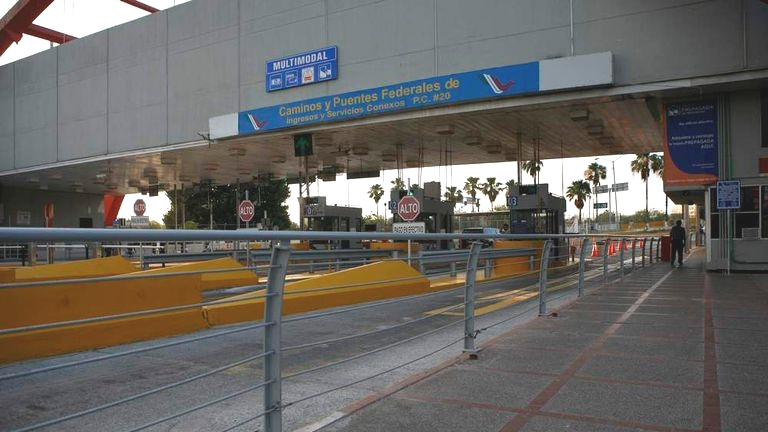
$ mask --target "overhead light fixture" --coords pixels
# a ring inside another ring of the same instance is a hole
[[[406,167],[411,168],[415,168],[420,166],[420,164],[418,160],[412,159],[408,159],[410,160],[406,160]]]
[[[73,187],[73,191],[76,192],[80,193],[84,192],[84,190],[82,186],[77,186],[79,187]]]
[[[605,137],[600,137],[598,140],[599,144],[603,146],[610,146],[614,145],[614,138],[610,136],[603,136]]]
[[[251,169],[250,169],[246,167],[239,167],[237,171],[239,175],[244,176],[250,176],[251,174]]]
[[[105,184],[106,180],[106,176],[102,174],[97,174],[94,179],[93,184],[100,185]]]
[[[161,157],[161,164],[164,165],[174,165],[178,162],[175,156],[162,154]]]
[[[588,134],[593,136],[602,134],[604,129],[603,124],[601,120],[593,120],[591,121],[590,121],[586,128]]]
[[[153,167],[145,167],[143,171],[143,177],[157,177],[157,170]]]
[[[493,141],[488,143],[485,147],[485,151],[489,154],[501,154],[502,152],[502,147],[500,143]]]
[[[329,147],[333,145],[333,143],[331,137],[324,135],[315,135],[313,138],[313,145],[315,145],[319,147]]]
[[[48,176],[49,180],[53,180],[55,181],[60,180],[64,177],[60,174],[53,174]]]
[[[184,174],[180,174],[178,177],[178,181],[186,183],[187,182],[191,182],[192,180],[191,176]]]
[[[464,140],[464,143],[469,146],[477,146],[481,144],[482,144],[482,139],[481,135],[477,132],[475,132],[467,135]]]
[[[450,124],[446,124],[444,125],[440,125],[436,127],[435,132],[439,135],[446,136],[455,134],[454,133],[454,129],[452,125]]]
[[[230,157],[238,157],[245,156],[246,152],[246,149],[242,147],[230,147],[228,153]]]
[[[570,116],[571,120],[576,121],[585,121],[589,120],[590,113],[588,109],[586,108],[577,108],[579,109],[574,109],[570,112]]]
[[[367,145],[357,145],[352,147],[351,153],[356,156],[364,156],[368,155],[369,151]]]
[[[207,163],[203,165],[203,167],[204,171],[211,172],[216,171],[219,169],[219,165],[216,163]]]
[[[282,164],[286,162],[286,159],[284,155],[276,155],[271,157],[271,163],[276,164]]]
[[[34,184],[39,184],[40,182],[40,181],[39,177],[31,177],[27,178],[27,183]]]
[[[129,179],[128,182],[128,186],[132,188],[136,188],[140,187],[140,180],[136,179]]]
[[[48,190],[49,188],[47,184],[40,184],[39,187],[40,190]]]
[[[381,155],[382,161],[387,162],[396,162],[397,159],[396,154],[386,152]]]

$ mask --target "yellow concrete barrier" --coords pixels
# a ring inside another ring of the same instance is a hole
[[[188,310],[179,311],[86,324],[31,331],[21,333],[0,335],[0,363],[5,363],[105,347],[203,330],[207,327],[198,308]]]
[[[500,258],[494,259],[494,264],[492,272],[492,277],[510,276],[522,274],[533,271],[538,271],[540,268],[540,263],[541,251],[543,247],[543,240],[500,240],[494,242],[493,248],[531,248],[535,249],[533,256],[533,268],[531,268],[531,257],[527,256]]]
[[[252,285],[258,284],[259,278],[252,270],[248,270],[236,260],[230,257],[184,264],[145,271],[144,274],[171,274],[179,272],[232,269],[243,269],[235,271],[208,273],[200,273],[200,288],[202,291]]]
[[[168,275],[160,278],[137,279],[129,280],[112,278],[102,281],[73,283],[69,282],[53,283],[47,285],[10,288],[0,289],[0,328],[4,329],[117,314],[188,304],[200,303],[199,275]]]
[[[119,275],[137,271],[140,269],[125,258],[118,256],[92,259],[51,264],[39,265],[28,267],[18,267],[14,269],[13,279],[6,282],[26,282],[101,277]]]
[[[442,287],[432,287],[428,279],[402,261],[388,261],[370,264],[288,284],[286,284],[283,305],[283,314],[288,315],[329,308],[428,292],[443,289]],[[225,301],[242,300],[233,303],[215,304],[203,307],[203,316],[211,326],[263,319],[264,299],[256,297],[264,294],[264,290],[232,297]],[[296,293],[296,291],[313,290],[323,289],[324,291]],[[356,284],[365,284],[356,286],[344,287]]]

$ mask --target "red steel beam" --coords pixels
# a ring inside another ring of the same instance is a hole
[[[20,40],[23,34],[30,25],[54,0],[19,0],[0,20],[0,55],[6,51],[11,44]]]
[[[142,9],[150,13],[154,13],[159,11],[159,9],[153,7],[145,4],[137,0],[119,0],[121,1],[132,6]]]
[[[36,37],[60,44],[73,40],[77,39],[77,38],[54,30],[39,26],[34,24],[30,24],[28,28],[23,32],[30,35]]]

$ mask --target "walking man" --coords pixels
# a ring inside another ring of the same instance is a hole
[[[685,245],[686,237],[685,230],[682,226],[682,221],[677,219],[675,226],[670,230],[671,248],[671,266],[674,267],[676,252],[678,261],[680,268],[683,264],[683,250]]]

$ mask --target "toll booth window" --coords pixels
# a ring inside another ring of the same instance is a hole
[[[746,228],[759,228],[761,220],[761,191],[759,186],[745,186],[741,188],[741,198],[740,208],[733,211],[732,225],[733,233],[733,238],[743,238],[743,230]],[[715,187],[710,190],[710,200],[711,204],[710,223],[711,227],[710,238],[715,239],[720,238],[720,215],[725,216],[725,211],[718,211],[717,206],[717,193]],[[763,191],[763,201],[765,201],[765,191]],[[765,227],[762,232],[765,233]]]
[[[762,189],[761,219],[762,224],[761,225],[762,227],[761,238],[768,238],[768,186],[763,186]]]

